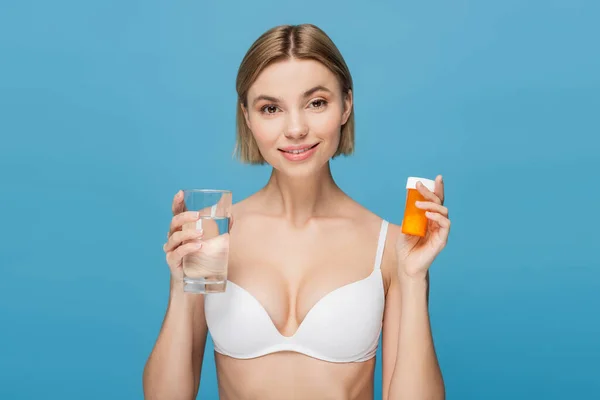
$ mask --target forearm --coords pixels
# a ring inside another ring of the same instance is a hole
[[[388,400],[437,400],[445,398],[445,391],[442,377],[434,347],[430,326],[427,295],[428,283],[426,279],[404,278],[401,281],[401,312],[399,334],[395,368],[392,376]]]
[[[198,377],[195,376],[192,356],[193,352],[193,331],[196,302],[194,296],[186,294],[181,290],[177,290],[171,287],[169,303],[168,307],[159,336],[144,369],[143,384],[146,399],[183,399],[187,400],[195,398]]]

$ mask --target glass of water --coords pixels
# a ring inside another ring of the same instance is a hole
[[[185,224],[182,229],[203,229],[202,246],[198,251],[186,255],[183,259],[183,276],[184,292],[197,293],[213,293],[224,292],[226,288],[229,250],[229,225],[231,216],[232,200],[232,191],[224,190],[200,189],[189,189],[184,191],[184,203],[187,211],[198,211],[200,216],[197,222]]]

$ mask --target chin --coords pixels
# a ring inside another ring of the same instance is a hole
[[[324,165],[314,165],[288,166],[282,165],[278,168],[276,168],[280,173],[291,178],[296,178],[303,179],[318,176],[324,167]]]

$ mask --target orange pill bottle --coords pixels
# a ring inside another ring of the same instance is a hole
[[[401,230],[404,234],[424,237],[427,231],[428,221],[424,210],[417,208],[415,204],[416,201],[428,201],[419,192],[416,188],[417,182],[421,182],[426,187],[433,192],[435,188],[435,181],[429,179],[414,177],[409,177],[406,184],[407,195],[403,221]]]

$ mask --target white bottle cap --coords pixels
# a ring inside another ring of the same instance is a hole
[[[419,181],[432,192],[434,192],[435,188],[435,181],[433,180],[423,178],[413,177],[409,177],[407,181],[406,189],[416,189],[416,185]]]

